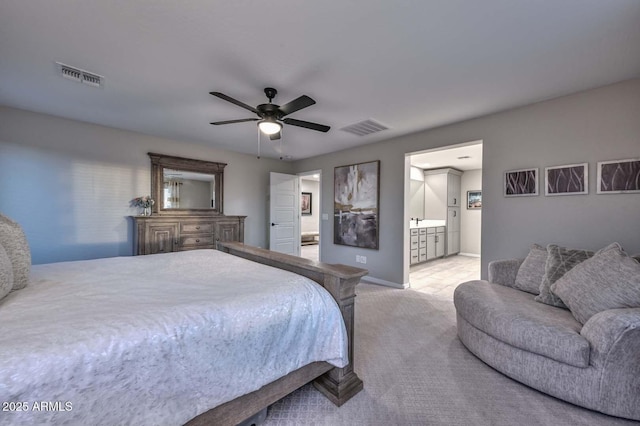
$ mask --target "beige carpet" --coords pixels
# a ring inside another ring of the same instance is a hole
[[[355,348],[356,352],[355,370],[364,382],[364,390],[340,408],[334,406],[311,386],[307,385],[270,407],[264,426],[285,425],[350,425],[510,425],[638,425],[639,423],[615,418],[577,407],[531,389],[498,373],[468,352],[456,337],[455,314],[452,302],[448,299],[411,290],[398,290],[367,284],[360,284],[357,291]]]

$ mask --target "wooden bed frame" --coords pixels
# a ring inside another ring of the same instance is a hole
[[[271,251],[235,242],[218,242],[218,249],[243,258],[299,274],[309,278],[321,285],[333,296],[341,310],[348,336],[348,350],[349,364],[343,368],[337,368],[325,362],[315,362],[301,368],[249,394],[242,396],[212,409],[187,422],[186,426],[202,426],[206,425],[229,426],[237,425],[312,380],[315,387],[339,407],[364,388],[363,383],[354,370],[354,309],[355,287],[363,276],[367,274],[367,270],[344,265],[327,264]]]

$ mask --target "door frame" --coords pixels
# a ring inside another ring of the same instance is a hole
[[[323,212],[322,208],[323,190],[322,180],[323,176],[321,168],[319,169],[297,173],[301,181],[303,177],[318,175],[318,199],[312,199],[312,209],[317,209],[318,213],[318,230],[319,234],[318,253],[318,261],[322,261],[323,229],[323,222],[328,221],[328,214],[326,220],[323,220]],[[299,227],[301,233],[302,231],[302,215],[300,215],[300,225]],[[300,181],[300,193],[302,193],[302,185]],[[300,249],[302,246],[301,241],[300,243]]]

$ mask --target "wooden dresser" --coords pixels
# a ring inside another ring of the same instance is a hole
[[[141,255],[210,248],[216,248],[217,241],[233,241],[244,242],[244,221],[247,216],[203,215],[173,215],[163,214],[152,216],[134,216],[134,254]]]

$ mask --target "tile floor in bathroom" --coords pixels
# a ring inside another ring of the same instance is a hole
[[[449,257],[438,259],[415,265],[410,267],[410,288],[414,290],[440,296],[452,300],[454,291],[458,284],[471,280],[476,280],[480,279],[480,258],[462,255],[455,255]]]
[[[471,280],[480,279],[480,258],[462,255],[456,255],[430,261],[416,265],[410,267],[410,288],[417,291],[437,295],[452,300],[454,291],[458,284]],[[318,260],[319,245],[306,245],[301,247],[301,257],[314,260]]]

